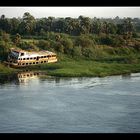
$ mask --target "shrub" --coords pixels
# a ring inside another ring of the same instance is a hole
[[[93,59],[91,58],[94,58],[94,49],[92,48],[82,48],[82,53],[85,57]]]
[[[38,51],[39,49],[35,43],[31,42],[22,42],[17,46],[24,50],[34,51]]]
[[[79,56],[77,57],[82,56],[82,52],[81,47],[77,46],[75,46],[72,51],[73,58],[75,55],[76,57]]]
[[[137,58],[133,55],[132,55],[128,56],[128,57],[124,59],[124,63],[131,64],[137,64],[139,62]]]
[[[73,44],[72,40],[67,38],[68,39],[62,39],[61,42],[64,47],[64,53],[68,54],[72,54]]]
[[[89,38],[87,37],[89,36],[81,36],[83,35],[79,36],[75,41],[75,45],[77,46],[86,47],[93,47],[95,45],[95,41]]]
[[[20,34],[17,33],[16,35],[12,37],[12,41],[16,44],[14,45],[19,45],[21,41],[21,37]]]
[[[6,60],[9,52],[9,48],[10,48],[8,43],[3,42],[5,41],[0,41],[0,59],[2,60]]]
[[[116,36],[112,35],[113,36],[109,35],[103,35],[105,36],[101,36],[99,39],[99,43],[102,45],[109,45],[114,47],[118,47],[124,45],[125,45],[125,40],[120,36],[118,36],[114,35]]]
[[[28,43],[28,50],[31,51],[39,51],[39,48],[33,43]]]
[[[44,50],[48,50],[50,47],[50,42],[45,40],[39,40],[38,45],[39,48]]]
[[[55,50],[59,52],[64,53],[64,46],[59,42],[54,43],[54,46],[53,46]]]
[[[1,37],[2,41],[8,42],[12,41],[10,39],[10,34],[6,33],[7,32],[3,32],[1,33],[2,37],[2,39]]]

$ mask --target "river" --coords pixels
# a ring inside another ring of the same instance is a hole
[[[45,76],[38,74],[33,74],[27,75],[22,74],[5,77],[0,76],[0,133],[139,133],[140,131],[140,73],[130,74],[131,75],[110,76],[102,78],[94,77],[96,78],[61,78]]]

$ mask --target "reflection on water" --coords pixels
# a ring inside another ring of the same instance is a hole
[[[124,74],[123,73],[122,78],[126,79],[130,79],[135,77],[139,78],[140,77],[140,73],[127,73],[129,74]]]
[[[0,83],[1,85],[5,84],[12,83],[19,85],[19,84],[28,83],[29,80],[34,79],[34,80],[39,78],[41,76],[46,76],[46,74],[42,72],[24,71],[26,72],[20,72],[16,74],[6,75],[0,75]]]
[[[104,79],[104,81],[107,77],[107,80],[109,76],[104,78],[92,77],[94,78],[84,77],[79,77],[74,79],[70,77],[60,77],[62,78],[58,77],[48,76],[45,72],[33,71],[23,71],[25,72],[20,72],[16,74],[6,75],[0,75],[0,85],[13,83],[14,84],[18,85],[22,84],[29,83],[30,79],[31,80],[33,81],[38,79],[39,80],[43,82],[43,81],[45,82],[46,80],[52,82],[50,81],[55,81],[56,85],[60,84],[58,83],[63,83],[63,86],[65,86],[65,82],[70,81],[69,86],[72,85],[72,86],[75,85],[79,85],[79,86],[86,82],[87,83],[86,86],[84,85],[86,88],[91,88],[98,85],[104,85],[108,83],[104,82],[106,83],[100,83],[100,80]],[[120,79],[130,79],[136,77],[140,77],[140,73],[131,73],[133,74],[129,73],[131,74],[124,74],[119,76],[111,76],[111,80],[114,77],[116,78],[117,77]]]
[[[38,72],[33,72],[30,71],[26,72],[22,72],[17,74],[17,78],[19,83],[27,83],[29,79],[33,79],[37,78],[41,75],[43,74]]]
[[[111,76],[100,78],[96,77],[90,78],[85,77],[75,78],[63,78],[47,76],[47,74],[39,72],[25,71],[27,72],[20,72],[20,73],[7,76],[5,75],[0,76],[0,132],[24,132],[28,133],[33,132],[33,133],[38,132],[44,133],[51,132],[57,133],[82,132],[89,132],[93,133],[102,132],[104,133],[109,132],[140,132],[140,108],[139,110],[140,102],[140,73],[131,74],[127,75]]]
[[[123,74],[122,77],[124,79],[130,79],[132,76],[132,74],[130,73],[126,74]]]

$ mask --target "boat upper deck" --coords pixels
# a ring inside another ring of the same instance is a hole
[[[25,51],[21,53],[25,53],[27,55],[41,55],[39,56],[44,55],[57,55],[54,53],[49,51],[45,51],[33,52],[29,52]]]
[[[52,56],[52,55],[56,56],[56,54],[52,52],[44,50],[45,51],[40,51],[36,52],[32,51],[32,52],[21,50],[15,49],[11,49],[11,52],[15,54],[14,55],[18,56],[19,57],[30,57],[43,56],[50,56],[48,55]]]

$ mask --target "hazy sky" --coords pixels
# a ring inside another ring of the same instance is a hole
[[[6,17],[10,18],[13,17],[22,17],[25,12],[28,12],[36,18],[52,16],[55,17],[74,17],[76,18],[80,16],[80,15],[87,16],[92,18],[93,17],[109,17],[113,18],[117,16],[121,17],[140,17],[140,7],[0,7],[0,17],[3,13]]]

